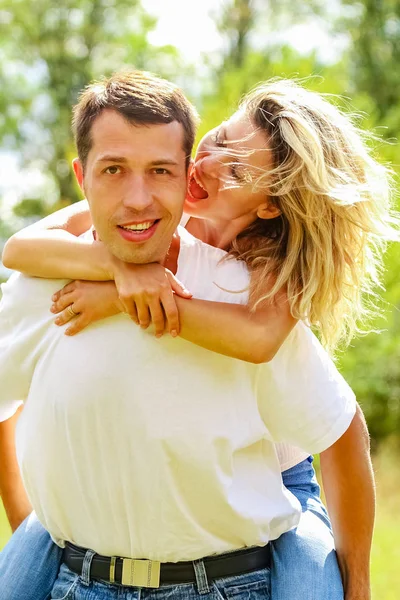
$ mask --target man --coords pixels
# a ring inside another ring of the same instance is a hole
[[[22,399],[27,401],[18,430],[17,446],[24,482],[39,518],[60,545],[67,541],[65,562],[52,594],[54,598],[114,598],[131,598],[130,589],[151,588],[151,597],[162,598],[165,593],[193,598],[209,592],[211,586],[221,594],[247,597],[250,589],[261,598],[268,592],[269,542],[298,522],[298,503],[282,487],[273,440],[286,440],[311,453],[322,451],[338,439],[349,426],[355,412],[354,397],[344,384],[333,404],[327,389],[326,400],[316,408],[310,398],[281,396],[278,389],[272,398],[265,395],[262,369],[211,353],[178,339],[155,339],[121,315],[96,324],[75,338],[69,338],[53,325],[53,316],[48,311],[49,298],[61,283],[18,277],[5,286],[1,317],[0,372],[3,388],[0,405],[4,419]],[[74,165],[76,176],[88,199],[96,232],[115,257],[134,263],[163,262],[174,272],[183,265],[190,280],[184,282],[201,296],[191,265],[190,240],[176,236],[186,189],[186,172],[194,135],[194,117],[189,104],[175,87],[154,77],[136,73],[116,75],[103,84],[86,89],[74,114],[79,160]],[[229,261],[214,267],[220,282],[235,280],[239,289],[245,289],[249,278],[245,268]],[[202,283],[204,296],[215,301],[224,298],[223,288]]]

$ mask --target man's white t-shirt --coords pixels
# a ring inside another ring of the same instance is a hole
[[[137,327],[126,315],[119,315],[91,325],[77,336],[69,337],[53,324],[54,316],[49,310],[51,295],[65,283],[59,280],[42,280],[15,275],[4,285],[0,314],[0,420],[8,417],[18,401],[25,400],[25,407],[17,427],[17,454],[25,486],[39,519],[60,546],[66,540],[103,554],[167,561],[190,560],[247,546],[264,545],[296,525],[299,519],[299,502],[283,487],[274,442],[292,443],[307,454],[325,450],[346,431],[355,413],[355,397],[313,335],[302,323],[296,326],[272,362],[265,365],[253,365],[213,353],[181,339],[168,336],[158,339]],[[250,279],[245,264],[232,260],[220,261],[224,253],[193,238],[182,229],[177,276],[199,299],[241,303]],[[201,263],[201,278],[196,274]]]

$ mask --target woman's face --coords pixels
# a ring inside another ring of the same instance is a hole
[[[257,130],[244,112],[239,111],[228,120],[205,135],[199,144],[189,180],[188,192],[185,202],[184,211],[194,217],[216,220],[230,221],[241,219],[248,224],[255,220],[262,206],[268,213],[268,197],[266,191],[257,189],[254,183],[259,177],[271,168],[271,155],[264,132]],[[264,217],[269,218],[277,216],[278,212]]]

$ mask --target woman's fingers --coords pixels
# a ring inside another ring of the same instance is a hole
[[[59,290],[52,296],[52,300],[54,303],[58,301],[63,295],[68,294],[76,289],[76,282],[74,281],[66,285],[60,290]]]
[[[165,319],[163,310],[161,305],[159,299],[155,299],[149,304],[151,318],[154,328],[156,337],[161,337],[165,330]]]
[[[138,325],[139,325],[139,321],[137,309],[136,304],[132,298],[126,299],[122,299],[120,296],[120,304],[121,302],[123,312],[129,315],[132,320]]]
[[[167,277],[173,291],[178,295],[184,298],[190,298],[192,297],[192,293],[188,290],[185,287],[174,275],[173,273],[167,270]]]
[[[61,326],[65,324],[75,317],[73,313],[69,310],[69,306],[67,308],[60,312],[60,313],[54,322],[56,325]]]
[[[167,321],[169,333],[174,337],[178,335],[180,331],[179,312],[175,301],[174,296],[171,290],[170,290],[162,296],[162,306],[164,310]]]
[[[131,318],[135,323],[137,325],[139,325],[139,319],[136,304],[135,302],[131,301],[129,307],[129,311],[125,309],[125,305],[123,305],[124,309],[123,312],[126,312]]]
[[[65,309],[70,305],[74,304],[76,298],[74,292],[70,292],[62,295],[58,298],[58,300],[53,303],[50,309],[55,314],[59,313]],[[75,309],[74,309],[76,313],[80,312]],[[72,319],[72,314],[71,317]]]
[[[145,301],[141,300],[137,300],[136,302],[136,306],[138,321],[141,328],[146,329],[150,324],[151,320],[150,316],[149,307],[147,303]]]
[[[86,326],[90,324],[90,323],[84,315],[78,315],[73,321],[71,325],[66,329],[65,334],[66,335],[71,336],[75,335],[83,330]]]

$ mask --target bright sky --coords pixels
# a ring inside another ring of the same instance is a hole
[[[228,0],[142,0],[142,5],[147,12],[157,17],[158,21],[156,28],[149,37],[149,41],[155,45],[171,44],[176,46],[189,62],[196,62],[202,58],[202,54],[221,50],[223,46],[222,40],[215,24],[216,17]],[[288,42],[300,52],[307,53],[317,48],[322,59],[327,61],[334,60],[340,50],[346,42],[345,38],[337,35],[333,40],[315,19],[312,23],[296,25],[285,31],[269,33],[269,41],[282,40]],[[331,0],[330,10],[333,14],[341,10],[337,0]]]
[[[201,53],[219,50],[222,46],[221,38],[215,24],[215,19],[214,15],[220,13],[225,0],[142,0],[142,5],[145,10],[158,18],[157,28],[149,35],[149,41],[155,45],[163,45],[170,44],[175,45],[190,62],[194,62],[201,57]]]

